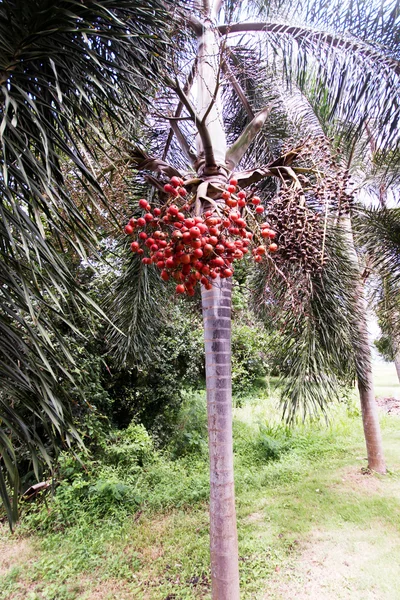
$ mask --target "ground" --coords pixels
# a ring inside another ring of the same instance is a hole
[[[382,364],[375,369],[385,450],[389,471],[386,477],[367,472],[359,414],[349,418],[338,411],[335,423],[327,428],[299,430],[294,446],[269,463],[248,463],[244,452],[237,466],[237,502],[242,600],[399,600],[398,567],[400,560],[400,417],[394,405],[399,403],[400,389],[393,370]],[[79,524],[75,527],[43,537],[17,531],[12,537],[4,526],[0,532],[0,600],[210,600],[210,588],[208,565],[208,518],[206,501],[192,505],[153,511],[145,509],[122,523]],[[267,414],[257,401],[235,409],[237,453],[247,441],[249,424],[263,422]]]

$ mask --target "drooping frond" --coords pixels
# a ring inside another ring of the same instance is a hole
[[[33,452],[32,457],[36,466],[38,454],[47,460],[52,439],[66,430],[73,434],[66,393],[62,385],[74,364],[68,345],[59,332],[59,323],[75,331],[67,305],[75,303],[76,311],[89,309],[94,303],[81,292],[60,251],[85,257],[85,248],[95,248],[95,239],[87,214],[97,210],[97,202],[106,200],[97,179],[99,160],[104,154],[102,143],[113,144],[114,126],[123,127],[128,108],[136,107],[138,117],[150,88],[149,79],[157,73],[166,45],[165,30],[166,18],[165,5],[154,1],[143,2],[89,1],[84,3],[73,0],[57,3],[41,0],[26,2],[3,0],[0,4],[0,303],[1,311],[0,362],[1,412],[0,439],[1,467],[0,492],[10,519],[15,516],[8,497],[7,486],[18,488],[18,479],[13,444],[24,443]],[[87,211],[81,212],[76,205],[71,189],[76,184],[87,193]]]
[[[288,265],[284,271],[285,279],[266,265],[264,269],[255,271],[253,276],[254,288],[253,305],[265,322],[277,322],[279,327],[276,349],[280,361],[279,366],[282,376],[282,399],[284,414],[291,421],[297,416],[316,415],[325,411],[329,403],[342,397],[344,386],[353,380],[356,372],[363,374],[363,340],[358,338],[354,325],[358,317],[353,285],[356,274],[348,256],[345,237],[338,228],[330,228],[326,240],[326,261],[322,270],[311,276],[310,293],[305,291],[295,266]],[[291,300],[295,291],[295,305]]]
[[[355,219],[356,228],[355,226],[356,238],[359,246],[364,253],[368,253],[372,266],[381,277],[389,277],[394,282],[400,283],[400,208],[371,208],[360,210]]]

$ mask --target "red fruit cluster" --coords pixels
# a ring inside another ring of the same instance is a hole
[[[129,235],[136,234],[136,240],[131,243],[131,251],[143,256],[142,261],[145,265],[153,263],[161,270],[161,278],[166,282],[172,277],[177,283],[176,292],[194,295],[198,281],[209,290],[217,277],[225,278],[233,276],[233,261],[242,259],[254,242],[253,232],[249,231],[245,218],[246,211],[262,214],[264,209],[260,204],[260,199],[254,196],[246,202],[246,192],[242,191],[236,192],[237,181],[232,178],[221,195],[226,205],[219,205],[214,209],[208,210],[201,216],[190,216],[190,206],[186,197],[188,193],[181,178],[172,177],[169,183],[164,186],[164,190],[170,195],[168,202],[161,208],[152,208],[144,198],[139,201],[139,205],[144,211],[143,217],[131,218],[124,231]],[[268,247],[261,244],[253,250],[254,259],[259,263],[268,249],[274,253],[277,249],[276,243],[270,243]],[[276,236],[267,223],[262,223],[260,233],[255,237],[271,240]]]

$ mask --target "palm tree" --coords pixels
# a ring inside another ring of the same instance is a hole
[[[57,430],[66,416],[56,389],[61,368],[68,372],[54,351],[62,346],[49,317],[58,309],[57,301],[74,283],[49,238],[53,232],[61,247],[91,238],[90,226],[76,210],[65,189],[60,157],[68,159],[71,169],[90,191],[101,192],[92,168],[100,146],[93,150],[82,128],[91,124],[97,136],[102,115],[116,116],[120,122],[135,115],[139,103],[148,108],[147,79],[158,83],[149,122],[132,140],[126,132],[126,161],[143,173],[163,200],[163,183],[173,175],[182,176],[196,198],[200,214],[211,204],[221,210],[221,193],[233,169],[241,187],[258,192],[279,228],[280,252],[262,268],[272,289],[272,274],[287,292],[284,299],[288,306],[301,308],[292,318],[303,316],[309,351],[314,333],[318,333],[318,357],[331,356],[330,362],[309,360],[305,377],[292,388],[298,403],[321,401],[321,389],[338,378],[350,343],[360,341],[343,318],[346,335],[336,334],[332,318],[326,326],[320,317],[330,268],[334,278],[329,299],[331,306],[342,303],[351,319],[354,294],[343,293],[337,259],[346,243],[333,228],[332,217],[344,211],[346,175],[333,159],[326,139],[281,145],[288,134],[297,134],[287,93],[296,86],[318,115],[318,106],[331,106],[327,119],[339,131],[344,121],[349,142],[359,138],[367,121],[381,147],[393,148],[397,143],[398,41],[394,32],[398,9],[390,4],[363,12],[363,0],[349,7],[313,2],[248,2],[245,6],[227,1],[183,2],[170,11],[173,45],[163,54],[161,8],[154,4],[110,1],[54,4],[37,0],[28,14],[25,2],[0,2],[4,62],[3,68],[2,184],[5,250],[4,275],[12,275],[3,288],[8,343],[3,345],[4,377],[11,395],[18,389],[22,403],[43,420],[43,414],[27,400],[38,397]],[[230,334],[230,281],[227,277],[202,294],[205,337],[210,450],[212,594],[216,600],[237,600],[239,585],[231,429]],[[131,300],[138,291],[136,315],[146,312],[154,270],[133,259],[125,277],[132,278]],[[14,457],[9,441],[9,430],[34,439],[10,403],[5,401],[6,427],[2,433],[4,459],[11,475]],[[151,201],[158,201],[154,192],[149,192]],[[329,378],[320,369],[328,365]],[[16,352],[20,339],[26,345]],[[306,309],[313,307],[313,320]],[[23,259],[20,269],[15,257]]]
[[[149,73],[157,72],[157,63],[165,50],[166,4],[156,1],[117,0],[77,2],[70,0],[55,3],[47,0],[1,0],[0,5],[0,272],[0,467],[0,493],[10,521],[16,518],[16,506],[19,481],[15,448],[22,444],[30,450],[37,477],[39,472],[38,455],[50,464],[50,455],[56,436],[68,444],[71,437],[79,437],[71,426],[70,403],[63,380],[73,381],[74,358],[60,331],[60,326],[75,330],[74,315],[65,308],[72,303],[77,314],[93,308],[78,286],[63,256],[69,249],[82,258],[95,249],[96,243],[91,221],[73,202],[73,182],[80,182],[91,205],[86,208],[86,215],[96,210],[96,202],[104,200],[103,190],[96,178],[96,169],[102,154],[101,146],[111,139],[112,127],[123,123],[129,109],[136,107],[136,119],[147,100]],[[15,490],[13,507],[9,500],[7,485]]]
[[[281,252],[261,269],[263,293],[275,291],[268,301],[274,305],[279,297],[279,284],[286,292],[283,299],[292,323],[296,322],[307,336],[297,346],[302,357],[309,357],[291,379],[289,391],[294,406],[322,404],[322,390],[334,391],[334,380],[340,379],[349,356],[366,391],[371,389],[371,382],[361,374],[368,369],[368,343],[360,316],[365,308],[357,304],[358,289],[348,291],[349,280],[358,280],[358,265],[351,258],[350,232],[340,234],[333,222],[347,211],[346,176],[332,157],[331,146],[326,138],[292,146],[281,146],[288,133],[297,133],[290,118],[294,113],[292,91],[295,87],[319,119],[318,107],[330,107],[325,117],[333,133],[345,133],[347,145],[363,138],[366,122],[383,147],[392,148],[398,143],[396,125],[398,120],[397,89],[400,71],[397,59],[398,47],[395,36],[396,6],[373,8],[359,18],[361,2],[348,8],[336,3],[332,9],[321,3],[248,2],[243,10],[233,2],[204,2],[182,7],[178,16],[182,20],[176,34],[176,46],[165,69],[164,80],[152,118],[149,136],[127,154],[127,158],[160,195],[149,194],[152,203],[169,201],[162,188],[171,176],[181,177],[197,201],[194,205],[200,215],[211,206],[221,210],[221,193],[233,170],[241,188],[257,191],[278,227]],[[235,600],[239,595],[231,433],[230,335],[230,280],[223,278],[202,293],[205,338],[210,458],[211,565],[213,598]],[[133,275],[130,299],[135,298],[135,288],[140,293],[135,314],[147,310],[143,284],[155,267],[144,267],[135,255],[126,273]],[[367,402],[365,429],[371,469],[383,470],[382,464],[373,460],[382,451],[368,442],[372,427],[375,434],[379,429],[376,412],[371,413]],[[329,306],[332,310],[331,318],[324,322]],[[370,43],[371,37],[379,40],[379,47]],[[295,14],[298,22],[288,25]],[[317,348],[316,359],[309,351]],[[306,243],[313,235],[314,243]]]

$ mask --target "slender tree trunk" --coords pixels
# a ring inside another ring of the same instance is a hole
[[[367,307],[364,292],[364,287],[361,279],[358,259],[354,244],[351,220],[350,216],[345,216],[342,221],[347,234],[349,245],[349,253],[357,275],[357,280],[355,284],[354,295],[358,311],[358,317],[354,324],[357,332],[358,343],[361,343],[361,350],[357,346],[354,351],[360,353],[359,362],[362,367],[362,373],[357,372],[357,379],[362,415],[364,433],[367,450],[368,466],[371,470],[382,474],[386,474],[386,468],[378,414],[374,391],[372,368],[372,355],[367,323]]]
[[[386,474],[386,468],[378,414],[375,398],[372,371],[372,356],[367,327],[366,315],[367,311],[363,288],[361,279],[356,287],[357,295],[357,302],[359,310],[359,319],[356,325],[358,329],[359,337],[363,340],[364,346],[363,352],[364,356],[364,365],[362,377],[357,377],[365,439],[367,448],[368,466],[371,470],[382,474]]]
[[[400,382],[400,345],[397,339],[395,334],[393,334],[392,341],[393,348],[394,352],[394,362],[399,382]]]
[[[206,361],[206,373],[210,467],[210,539],[212,586],[212,600],[239,600],[239,584],[238,551],[236,520],[233,463],[232,420],[231,351],[231,279],[217,280],[209,291],[202,287],[202,299]]]

